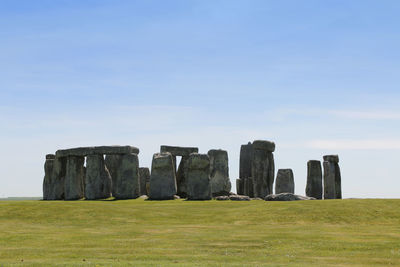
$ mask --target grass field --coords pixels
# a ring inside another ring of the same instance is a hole
[[[146,201],[139,199],[122,201],[0,201],[0,266],[18,265],[29,266],[44,266],[49,265],[72,266],[257,266],[365,266],[386,265],[400,266],[400,200],[338,200],[283,202],[252,201],[248,202],[219,201],[192,202],[180,200],[166,201]]]

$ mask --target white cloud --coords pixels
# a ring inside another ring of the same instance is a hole
[[[337,140],[331,139],[333,140],[314,140],[307,143],[307,147],[316,149],[349,150],[396,150],[400,149],[400,139],[379,139],[349,140],[351,139],[343,140]]]
[[[400,120],[400,111],[392,111],[384,110],[376,111],[378,110],[372,111],[366,111],[358,110],[360,111],[352,110],[354,111],[348,110],[331,110],[329,114],[345,118],[354,119],[378,120]]]

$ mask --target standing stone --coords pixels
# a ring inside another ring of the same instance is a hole
[[[64,190],[65,186],[66,166],[67,159],[63,157],[55,157],[54,162],[52,176],[53,190],[51,196],[50,194],[50,199],[57,200],[63,200],[65,195]]]
[[[240,153],[239,172],[239,181],[237,181],[237,193],[240,195],[246,195],[248,196],[253,195],[253,191],[254,190],[249,188],[253,186],[253,181],[247,180],[252,178],[252,168],[253,152],[254,152],[252,143],[251,142],[247,142],[249,143],[245,145],[241,145]]]
[[[341,199],[342,197],[341,184],[341,176],[339,164],[339,159],[338,155],[328,155],[323,157],[324,159],[324,199]]]
[[[121,159],[122,155],[112,154],[110,154],[105,156],[105,164],[111,176],[112,180],[112,195],[115,196],[116,194],[115,189],[116,187],[115,186],[117,182],[118,170],[121,163]]]
[[[252,198],[254,197],[254,186],[252,177],[248,177],[243,179],[244,185],[243,189],[244,195],[248,196]]]
[[[275,185],[275,194],[286,193],[290,193],[294,194],[294,177],[292,169],[279,169],[278,171],[276,180]]]
[[[160,152],[162,153],[166,152],[171,154],[172,155],[174,170],[176,176],[177,188],[177,193],[179,197],[185,198],[187,195],[186,186],[186,182],[187,164],[188,158],[191,153],[198,153],[198,148],[196,147],[182,147],[162,145],[160,148]],[[176,160],[177,155],[182,157],[179,165],[177,170],[176,166],[177,158]]]
[[[139,175],[139,167],[138,154],[129,154],[121,155],[118,159],[116,164],[117,168],[114,181],[113,182],[113,196],[117,199],[134,199],[138,197],[140,192]]]
[[[140,187],[140,195],[146,195],[148,194],[146,186],[146,183],[148,183],[150,179],[150,173],[149,168],[147,168],[141,167],[143,168],[139,168]]]
[[[66,158],[55,157],[54,155],[46,155],[45,170],[45,175],[43,183],[43,200],[64,200],[64,188],[66,169]]]
[[[313,197],[317,199],[322,199],[322,173],[321,162],[317,160],[309,160],[307,164],[307,179],[306,192],[306,196],[311,197]]]
[[[53,188],[53,183],[52,178],[54,163],[54,159],[48,158],[46,155],[46,160],[44,165],[45,177],[44,175],[43,186],[43,200],[50,200],[50,195],[54,189]]]
[[[210,200],[211,196],[210,175],[209,176],[210,168],[210,161],[208,155],[204,154],[194,153],[190,154],[187,169],[187,188],[188,200]]]
[[[210,180],[211,190],[212,196],[229,195],[231,188],[231,183],[229,179],[228,155],[226,150],[209,150],[208,154],[210,162]]]
[[[335,165],[333,162],[325,161],[323,162],[324,170],[324,199],[334,199],[336,198],[335,179]]]
[[[75,200],[80,199],[84,197],[84,157],[80,156],[68,156],[66,162],[65,187],[64,186],[65,192],[65,200]]]
[[[85,198],[89,200],[102,199],[111,197],[111,191],[112,183],[111,176],[105,165],[103,155],[95,154],[93,155],[88,155],[86,161],[85,189]]]
[[[189,157],[190,156],[182,156],[176,175],[177,185],[177,195],[178,195],[183,198],[187,197],[187,189],[186,182],[187,172],[187,168]]]
[[[244,180],[239,178],[240,179],[236,179],[236,190],[238,195],[243,195],[244,193]]]
[[[274,175],[275,166],[274,165],[274,158],[272,153],[275,149],[275,144],[272,142],[259,140],[253,141],[252,171],[253,185],[254,193],[254,197],[264,198],[266,196],[272,193],[273,189]]]
[[[251,143],[249,141],[247,145],[241,145],[240,153],[239,172],[239,177],[241,178],[245,178],[252,177],[252,161],[253,147]]]
[[[164,153],[157,153],[153,155],[152,166],[150,178],[149,198],[153,200],[162,200],[173,199],[177,192],[176,178],[173,163],[173,161],[171,153],[166,152]]]

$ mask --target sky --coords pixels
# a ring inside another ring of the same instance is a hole
[[[293,1],[243,0],[145,0],[140,1],[102,0],[48,0],[28,1],[0,0],[0,168],[0,197],[23,196],[41,196],[45,155],[64,148],[99,145],[133,145],[140,149],[139,160],[142,167],[150,167],[152,155],[159,151],[159,145],[197,146],[202,154],[211,149],[228,150],[231,183],[235,192],[235,181],[238,177],[240,146],[258,138],[276,142],[275,168],[293,168],[296,193],[304,195],[308,160],[322,160],[322,155],[339,154],[342,177],[342,189],[344,198],[400,198],[400,192],[400,16],[400,2],[387,0],[317,0]]]

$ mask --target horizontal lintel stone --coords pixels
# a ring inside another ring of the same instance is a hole
[[[260,150],[264,150],[270,152],[274,152],[275,150],[275,143],[270,141],[262,140],[255,140],[252,145],[253,145],[253,149]]]
[[[188,156],[192,153],[198,153],[198,148],[196,147],[184,147],[172,146],[162,145],[160,148],[160,152],[168,152],[172,154],[174,156]]]
[[[69,149],[59,150],[55,153],[57,157],[78,156],[84,156],[96,154],[110,154],[108,155],[115,154],[139,154],[139,149],[135,147],[131,146],[98,146],[94,147],[81,147]]]

